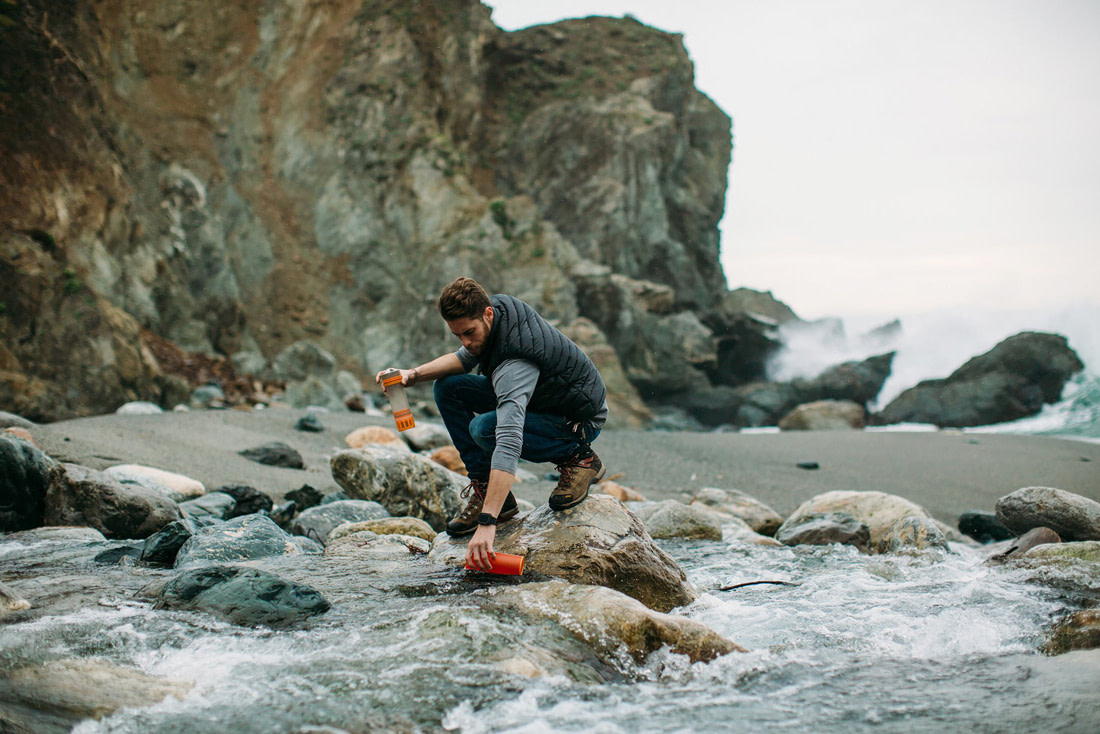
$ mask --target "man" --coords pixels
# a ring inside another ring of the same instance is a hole
[[[474,535],[468,543],[466,559],[471,566],[484,570],[490,569],[497,523],[512,518],[519,510],[511,490],[519,459],[555,463],[561,476],[548,501],[554,511],[572,507],[587,499],[590,485],[601,477],[605,468],[589,444],[597,437],[607,418],[606,388],[595,366],[579,347],[544,320],[527,303],[505,294],[490,296],[476,281],[461,276],[443,289],[438,302],[439,312],[461,344],[460,349],[408,370],[400,370],[405,386],[435,380],[434,395],[445,425],[466,466],[470,482],[463,492],[469,503],[446,526],[452,536]],[[465,374],[477,366],[480,374]]]

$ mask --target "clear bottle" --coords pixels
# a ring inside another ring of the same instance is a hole
[[[414,427],[415,423],[399,370],[392,369],[382,373],[380,381],[385,390],[393,412],[394,421],[398,431],[404,431]]]

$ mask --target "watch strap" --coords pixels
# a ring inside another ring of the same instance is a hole
[[[478,517],[478,521],[477,521],[479,525],[496,525],[498,521],[492,514],[481,512]]]

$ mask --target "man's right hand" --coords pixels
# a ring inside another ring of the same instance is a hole
[[[388,371],[395,369],[401,373],[402,381],[402,386],[410,386],[415,384],[418,374],[416,368],[407,370],[391,367],[377,373],[375,378],[376,384],[381,384],[381,376]],[[386,394],[386,390],[383,385],[383,393]]]

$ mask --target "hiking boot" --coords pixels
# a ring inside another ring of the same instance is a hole
[[[590,446],[584,445],[575,454],[557,467],[560,478],[548,501],[550,508],[558,511],[570,508],[582,502],[587,498],[590,486],[604,476],[605,469],[601,461]]]
[[[482,511],[487,489],[487,481],[471,480],[469,485],[463,489],[461,494],[463,498],[470,497],[464,509],[448,522],[446,526],[446,532],[453,537],[463,536],[474,532],[478,526],[478,516]],[[516,515],[519,508],[513,493],[509,492],[498,516],[498,523],[510,519]]]

